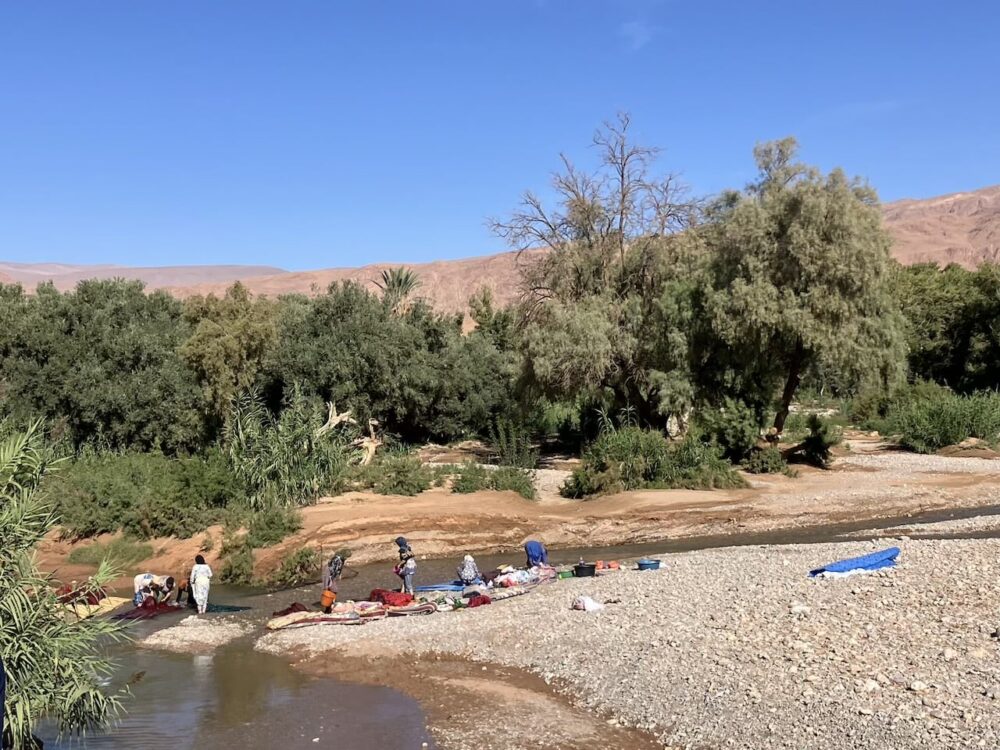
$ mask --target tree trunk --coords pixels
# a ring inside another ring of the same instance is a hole
[[[787,418],[790,412],[790,404],[800,383],[803,363],[805,358],[804,345],[798,340],[789,365],[789,371],[783,391],[780,405],[775,417],[770,437],[771,442],[777,442],[780,438]]]

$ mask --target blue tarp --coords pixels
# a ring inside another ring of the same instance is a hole
[[[464,590],[465,586],[459,583],[449,582],[447,583],[443,583],[431,585],[427,585],[414,587],[414,592],[446,591],[460,591]]]
[[[846,573],[858,570],[864,570],[871,571],[894,566],[901,549],[897,547],[892,547],[865,555],[831,563],[825,566],[810,571],[809,576],[814,577],[824,573]]]

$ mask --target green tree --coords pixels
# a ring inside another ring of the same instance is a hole
[[[146,294],[141,282],[118,280],[82,281],[74,291],[62,294],[50,284],[39,285],[36,295],[26,295],[20,287],[4,287],[0,293],[0,319],[9,324],[0,334],[0,378],[3,384],[2,403],[7,413],[23,418],[42,416],[53,422],[64,421],[76,446],[94,442],[110,448],[158,448],[170,452],[194,450],[205,444],[208,437],[205,402],[194,374],[176,353],[188,334],[180,302],[162,291]]]
[[[193,330],[179,350],[183,360],[194,372],[202,386],[216,425],[222,425],[234,394],[255,385],[261,366],[277,340],[277,318],[275,303],[265,299],[254,300],[246,288],[239,282],[228,289],[221,299],[211,295],[188,298],[184,304],[184,317]]]
[[[32,750],[39,746],[34,734],[41,720],[54,720],[63,733],[74,734],[106,727],[119,713],[121,696],[101,688],[101,681],[110,674],[111,666],[99,651],[102,643],[123,637],[120,625],[103,618],[76,619],[68,616],[53,591],[51,579],[38,572],[34,549],[58,521],[39,497],[39,486],[52,462],[41,438],[40,423],[35,422],[25,432],[11,432],[3,425],[0,447],[0,633],[0,656],[7,674],[7,694],[4,709],[4,730],[0,744],[6,750]],[[96,589],[113,575],[104,564],[87,590]]]
[[[580,170],[564,157],[563,170],[552,178],[558,205],[547,208],[535,194],[526,193],[519,208],[508,219],[493,222],[493,229],[517,249],[546,248],[545,254],[523,255],[525,385],[556,401],[579,400],[587,410],[599,405],[615,413],[626,406],[636,410],[642,423],[663,426],[671,416],[682,416],[692,407],[695,391],[692,381],[691,323],[698,278],[705,271],[704,256],[683,232],[697,221],[699,208],[673,174],[653,174],[657,150],[635,144],[629,137],[630,120],[624,114],[615,122],[605,124],[593,137],[600,161],[593,173]]]
[[[704,306],[711,339],[705,347],[711,352],[702,370],[708,390],[721,395],[732,392],[750,404],[770,403],[775,393],[780,394],[772,432],[779,436],[803,374],[818,362],[847,375],[854,382],[890,383],[901,375],[903,356],[900,318],[888,287],[890,239],[883,228],[876,193],[859,179],[849,180],[840,169],[825,175],[795,161],[797,146],[793,138],[757,146],[755,156],[761,174],[743,194],[727,194],[709,211],[709,222],[700,232],[711,252],[711,285],[705,292]]]

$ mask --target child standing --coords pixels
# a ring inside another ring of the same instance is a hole
[[[401,589],[401,593],[405,593],[414,594],[413,579],[416,568],[416,560],[411,548],[407,541],[404,537],[398,537],[395,541],[398,547],[399,561],[393,570],[400,578],[402,582]]]

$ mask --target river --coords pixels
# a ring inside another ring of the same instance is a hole
[[[113,731],[80,739],[57,739],[53,730],[41,731],[46,750],[137,750],[197,750],[201,748],[239,748],[243,750],[300,750],[317,748],[403,750],[434,748],[420,705],[400,691],[308,677],[293,669],[286,660],[252,650],[258,632],[220,649],[212,656],[178,655],[121,645],[112,653],[120,665],[111,683],[119,686],[131,682],[127,713]],[[803,529],[693,537],[648,544],[599,548],[551,550],[553,564],[573,563],[580,559],[627,559],[645,555],[733,545],[807,543],[842,541],[845,534],[903,524],[912,525],[1000,513],[1000,507],[928,512],[876,522],[850,522]],[[319,596],[319,586],[313,586],[273,593],[214,586],[211,593],[213,602],[249,606],[251,610],[236,616],[249,618],[262,627],[272,612],[297,600],[312,605]],[[365,598],[372,588],[393,586],[396,582],[388,563],[346,569],[340,598]],[[457,560],[421,560],[417,573],[419,584],[453,579]],[[166,615],[153,621],[131,624],[132,637],[139,640],[154,630],[176,624],[181,615]],[[476,555],[482,570],[504,563],[522,563],[520,553]],[[950,535],[912,534],[937,538]],[[996,534],[965,534],[957,536],[980,536]]]

